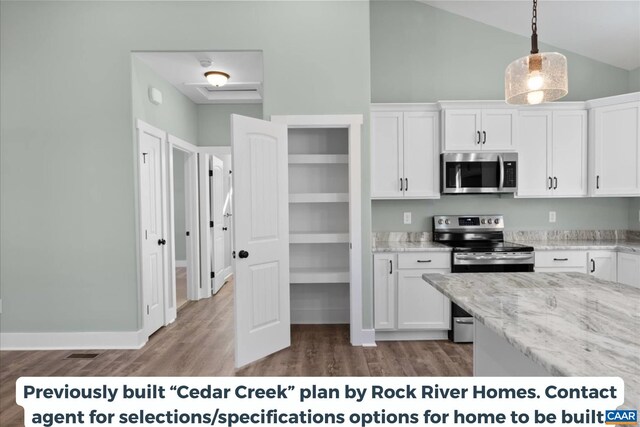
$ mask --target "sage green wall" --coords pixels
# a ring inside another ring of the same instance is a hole
[[[370,104],[369,2],[168,2],[42,2],[4,1],[0,3],[0,79],[1,201],[0,205],[2,332],[131,331],[140,328],[136,258],[135,171],[132,115],[140,110],[133,110],[131,52],[141,50],[260,50],[264,51],[265,114],[366,114]],[[363,179],[363,204],[365,326],[371,325],[370,220],[367,180]],[[363,177],[368,177],[368,150],[365,142]],[[363,141],[368,141],[367,121]]]
[[[507,65],[517,58],[527,55],[530,49],[530,38],[517,35],[414,1],[372,1],[371,6],[371,62],[372,102],[429,102],[441,100],[504,99],[504,72]],[[557,48],[541,43],[540,49],[558,51],[567,56],[569,75],[569,94],[564,100],[584,100],[628,92],[628,72],[624,70]]]
[[[438,200],[399,200],[373,201],[372,227],[374,231],[430,231],[432,227],[432,216],[440,214],[489,214],[496,213],[505,215],[505,227],[509,230],[580,229],[628,229],[631,198],[591,198],[569,199],[515,199],[509,196],[489,195],[458,195],[456,196],[444,196]],[[412,225],[403,225],[403,212],[412,212]],[[557,222],[553,224],[548,222],[548,211],[556,211]]]
[[[230,138],[230,114],[237,114],[257,118],[263,118],[263,111],[262,104],[217,104],[213,105],[198,105],[198,144],[202,146],[227,146],[231,145]]]
[[[186,244],[185,191],[185,156],[183,151],[174,148],[173,153],[174,209],[174,230],[175,252],[175,260],[182,261],[186,261]]]
[[[138,118],[177,137],[196,145],[198,124],[197,105],[149,67],[149,66],[134,55],[132,57],[132,93],[133,117]],[[149,87],[154,87],[160,90],[163,96],[163,104],[157,105],[150,102],[148,94]]]
[[[629,219],[629,228],[633,230],[640,230],[640,217],[639,219],[640,211],[640,198],[634,198],[630,200]]]
[[[370,8],[371,18],[371,50],[372,102],[432,102],[440,100],[504,99],[504,70],[511,61],[529,53],[529,39],[414,1],[373,1]],[[628,213],[630,200],[621,198],[599,199],[517,199],[494,196],[451,196],[433,201],[372,201],[372,226],[374,231],[415,231],[431,229],[430,216],[437,214],[499,213],[506,214],[506,224],[509,229],[566,229],[625,228],[629,226]],[[564,100],[584,100],[629,92],[629,76],[627,71],[543,44],[540,49],[558,50],[567,56],[569,67],[569,94]],[[403,212],[413,212],[413,225],[403,225]],[[558,221],[552,224],[548,222],[548,210],[556,210]]]
[[[629,75],[628,84],[629,85],[628,90],[629,92],[633,92],[640,91],[640,67],[633,70],[629,71]]]

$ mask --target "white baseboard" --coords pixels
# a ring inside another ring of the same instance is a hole
[[[339,309],[329,309],[323,308],[313,309],[291,309],[291,324],[348,324],[350,321],[349,312],[349,308]]]
[[[448,339],[448,330],[441,331],[435,330],[437,331],[375,331],[375,341],[400,341],[423,340],[444,340]]]
[[[148,339],[143,330],[136,331],[110,332],[62,332],[40,333],[0,333],[0,350],[86,350],[91,349],[95,350],[118,349],[137,349],[142,348]]]
[[[187,266],[187,260],[176,260],[175,263],[175,267],[178,268],[186,268]]]
[[[360,345],[364,347],[377,347],[376,340],[376,334],[374,329],[364,329],[360,331],[360,333],[357,342],[355,341],[352,342],[353,345]]]

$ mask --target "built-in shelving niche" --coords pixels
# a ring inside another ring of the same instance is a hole
[[[349,323],[349,194],[348,129],[326,128],[289,129],[289,179],[291,318],[292,323]]]

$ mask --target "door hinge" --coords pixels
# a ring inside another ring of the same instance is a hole
[[[232,170],[229,170],[229,174],[232,174]]]
[[[213,175],[213,170],[209,170],[209,176],[212,177]]]
[[[211,277],[212,279],[215,278],[215,272],[211,272]]]
[[[147,153],[142,153],[143,159],[143,163],[146,164],[146,156],[149,154]]]
[[[150,313],[150,307],[151,306],[147,305],[147,315],[151,314]]]
[[[190,232],[188,231],[186,231],[186,236],[190,236]]]
[[[236,251],[233,251],[232,254],[233,259],[237,258],[236,257]]]
[[[214,226],[214,222],[212,221],[210,221],[210,227],[213,228]]]

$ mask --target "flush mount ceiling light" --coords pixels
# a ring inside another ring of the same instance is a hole
[[[531,41],[531,54],[513,61],[507,68],[505,74],[505,94],[506,102],[510,104],[538,104],[553,101],[564,97],[568,92],[567,61],[565,56],[556,52],[539,53],[537,35],[537,0],[533,0],[532,32]]]
[[[209,71],[204,73],[204,75],[208,81],[212,86],[219,87],[224,86],[227,82],[230,77],[230,75],[224,72],[218,71]]]

